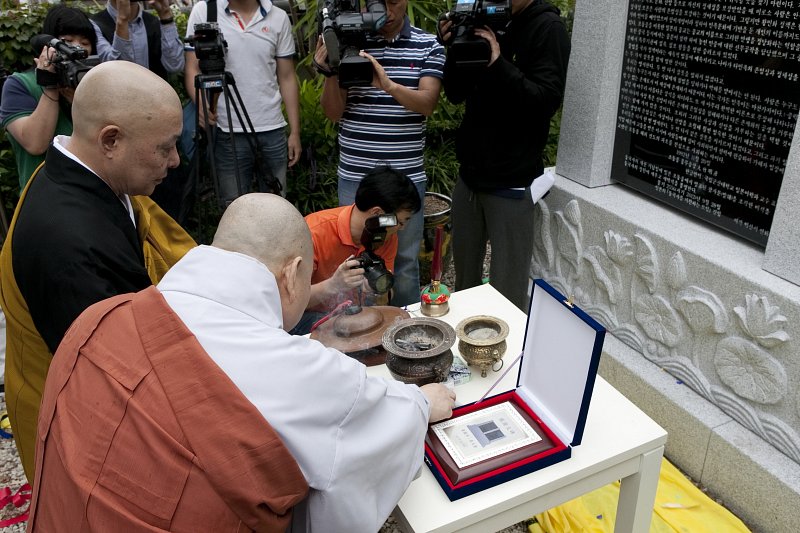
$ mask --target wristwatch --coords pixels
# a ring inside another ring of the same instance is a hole
[[[160,24],[162,25],[166,25],[170,24],[174,22],[174,17],[171,16],[171,17],[164,19],[160,19]]]
[[[334,76],[336,74],[332,71],[324,68],[317,62],[315,58],[312,58],[312,63],[314,68],[316,72],[322,75],[327,78]]]

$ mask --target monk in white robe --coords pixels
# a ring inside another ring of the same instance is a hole
[[[309,231],[300,213],[280,196],[256,193],[240,197],[225,211],[212,245],[193,248],[164,277],[156,288],[171,311],[200,344],[194,351],[185,351],[184,357],[209,357],[263,417],[292,456],[310,489],[307,497],[293,507],[291,532],[375,532],[380,528],[423,463],[423,439],[429,423],[450,417],[456,395],[441,384],[418,386],[367,376],[364,365],[313,340],[286,333],[296,324],[308,303],[314,252]],[[68,464],[59,464],[59,454],[47,452],[77,435],[64,435],[58,417],[75,417],[64,408],[69,398],[59,398],[59,390],[46,389],[47,420],[40,419],[40,428],[49,427],[37,453],[37,482],[49,489],[45,492],[34,489],[33,513],[45,517],[46,511],[69,506],[72,515],[87,516],[77,507],[93,500],[90,493],[74,499],[48,484],[48,469],[80,479],[88,492],[97,490],[83,471],[93,458],[73,457]],[[113,478],[101,475],[105,491],[118,495],[128,493],[108,485],[137,473],[125,473],[125,460],[115,461]],[[169,347],[169,333],[154,333],[150,324],[141,333],[143,348],[151,352],[153,342]],[[223,443],[232,428],[222,420],[209,420],[204,428]],[[167,397],[184,398],[194,377],[187,371],[185,394],[173,382],[169,388],[161,379]],[[237,507],[230,510],[254,530],[274,530],[258,525]],[[194,439],[177,436],[169,442],[189,441],[186,455],[196,454],[201,465],[204,457],[194,449]],[[116,525],[119,531],[134,531],[121,514],[120,523],[103,522],[106,528]],[[179,513],[185,515],[192,500],[177,497]],[[147,417],[136,420],[140,432],[151,433]],[[129,453],[138,458],[160,455],[130,448]],[[216,402],[222,396],[210,395],[197,402]],[[88,339],[103,334],[101,321]],[[233,456],[228,461],[247,462],[249,458]],[[269,508],[288,517],[277,503]],[[69,368],[59,382],[69,384]],[[175,409],[175,417],[182,421],[183,409]],[[160,525],[171,519],[162,511]],[[152,364],[161,376],[161,362]],[[164,432],[164,427],[153,427],[152,433]],[[135,319],[137,327],[143,327],[143,319]],[[128,375],[114,367],[115,374]],[[239,432],[249,431],[239,424]],[[154,317],[158,308],[152,303]],[[298,494],[295,488],[287,496]],[[146,531],[172,530],[153,528]]]

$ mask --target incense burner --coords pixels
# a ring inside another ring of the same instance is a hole
[[[479,367],[482,377],[486,377],[489,368],[496,372],[502,368],[503,364],[502,358],[506,350],[506,338],[509,332],[508,324],[499,318],[485,315],[477,315],[463,320],[456,326],[456,334],[459,340],[458,348],[460,353],[469,365]]]
[[[446,381],[453,359],[452,347],[455,342],[455,332],[451,326],[439,319],[423,317],[413,317],[396,322],[383,333],[382,344],[387,353],[386,358],[386,365],[391,375],[399,381],[420,386],[425,384]]]

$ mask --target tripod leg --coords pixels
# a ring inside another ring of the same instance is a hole
[[[250,187],[244,184],[252,182],[252,176],[244,176],[241,167],[236,146],[236,137],[234,131],[231,110],[232,107],[240,124],[242,124],[241,116],[236,101],[232,101],[226,75],[222,85],[222,92],[226,111],[228,119],[228,132],[234,165],[237,195],[237,197],[249,192]],[[252,169],[252,164],[246,166]]]

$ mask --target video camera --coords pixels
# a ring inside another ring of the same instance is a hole
[[[371,85],[373,77],[373,67],[369,60],[360,56],[359,53],[365,46],[368,33],[378,31],[386,22],[386,9],[383,0],[366,0],[366,12],[361,11],[360,0],[325,0],[319,12],[319,30],[322,35],[328,54],[328,62],[332,72],[339,74],[339,85],[343,88]]]
[[[227,44],[219,30],[218,22],[203,22],[194,25],[194,34],[192,38],[195,54],[198,60],[200,70],[203,75],[212,75],[223,74],[225,71],[225,60],[227,48]]]
[[[511,0],[494,1],[490,0],[457,0],[453,10],[443,14],[439,17],[439,21],[446,20],[452,20],[451,37],[447,42],[440,40],[448,49],[448,60],[460,66],[475,67],[485,67],[489,62],[491,55],[491,48],[486,40],[475,35],[475,29],[487,26],[499,36],[504,34],[511,18]]]
[[[36,80],[38,85],[47,88],[76,88],[83,77],[89,70],[100,63],[98,55],[90,55],[83,47],[71,45],[50,35],[41,34],[33,37],[31,43],[35,53],[39,54],[44,46],[48,46],[57,50],[50,62],[55,68],[55,72],[41,69],[36,69]]]
[[[386,268],[384,260],[372,250],[376,244],[381,244],[386,240],[387,228],[397,226],[396,214],[382,214],[368,218],[365,222],[365,226],[360,238],[360,243],[366,249],[354,259],[360,262],[356,268],[364,268],[364,275],[373,291],[378,294],[385,294],[393,287],[394,281],[393,274]]]

